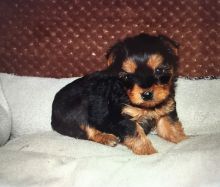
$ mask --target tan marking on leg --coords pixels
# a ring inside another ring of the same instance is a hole
[[[88,126],[84,126],[84,129],[87,134],[89,140],[94,141],[98,143],[105,144],[103,145],[116,146],[119,142],[119,138],[118,138],[114,135],[112,134],[104,133],[94,128]]]
[[[174,143],[178,143],[187,138],[187,137],[184,132],[184,128],[183,130],[181,123],[179,121],[177,122],[173,122],[168,116],[164,116],[166,117],[163,117],[158,121],[156,129],[158,135],[163,138]]]
[[[136,154],[141,155],[149,155],[157,152],[153,146],[150,140],[149,140],[144,132],[143,128],[139,125],[137,123],[136,135],[133,137],[129,137],[125,138],[125,139],[123,143],[125,145],[130,149]]]

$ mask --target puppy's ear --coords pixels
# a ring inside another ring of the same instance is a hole
[[[107,60],[108,66],[115,64],[115,63],[120,64],[122,63],[125,58],[127,53],[124,45],[123,42],[119,41],[118,42],[108,49],[108,50],[105,56]]]
[[[179,55],[179,50],[180,44],[177,42],[164,35],[158,35],[159,39],[163,42],[164,42],[164,43],[168,48],[169,46],[170,52],[171,53],[172,53],[177,56]]]

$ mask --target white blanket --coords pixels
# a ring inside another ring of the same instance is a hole
[[[125,147],[120,145],[114,148],[91,142],[82,140],[78,140],[60,135],[53,132],[47,133],[31,135],[12,140],[5,146],[0,149],[0,186],[5,187],[5,185],[13,187],[21,186],[36,187],[40,186],[51,187],[132,187],[140,187],[144,186],[157,187],[202,187],[200,186],[209,187],[220,187],[220,164],[219,160],[220,156],[220,134],[194,136],[183,142],[177,145],[165,141],[159,138],[155,135],[149,135],[159,153],[148,156],[137,156]]]
[[[24,187],[28,186],[63,187],[125,187],[135,186],[168,187],[220,186],[220,99],[219,95],[220,91],[220,80],[194,80],[178,79],[176,97],[178,113],[187,134],[192,136],[179,144],[174,144],[161,139],[155,135],[149,136],[159,153],[148,156],[139,156],[135,155],[125,147],[120,145],[113,148],[89,141],[81,140],[63,136],[51,131],[50,121],[52,100],[56,92],[62,87],[74,79],[55,79],[31,77],[22,77],[5,74],[0,73],[0,77],[2,85],[2,93],[0,96],[0,105],[4,110],[1,114],[9,123],[4,123],[4,127],[0,129],[0,134],[5,136],[4,141],[7,140],[12,125],[11,135],[12,139],[5,145],[0,148],[0,187]]]

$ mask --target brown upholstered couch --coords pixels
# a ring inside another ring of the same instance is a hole
[[[20,75],[51,77],[65,77],[80,76],[103,68],[107,66],[104,56],[106,51],[113,43],[122,38],[142,32],[154,34],[164,34],[179,42],[181,46],[180,51],[180,62],[179,75],[186,77],[220,76],[219,49],[219,10],[220,6],[218,0],[196,0],[192,1],[186,0],[172,0],[168,1],[164,0],[113,0],[109,1],[105,0],[66,0],[62,1],[56,0],[15,0],[11,1],[3,0],[0,3],[0,72],[14,73]]]

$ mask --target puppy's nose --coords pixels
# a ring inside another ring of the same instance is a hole
[[[143,93],[142,92],[141,96],[143,100],[148,101],[146,100],[151,100],[153,97],[153,93],[148,91],[147,91]]]

